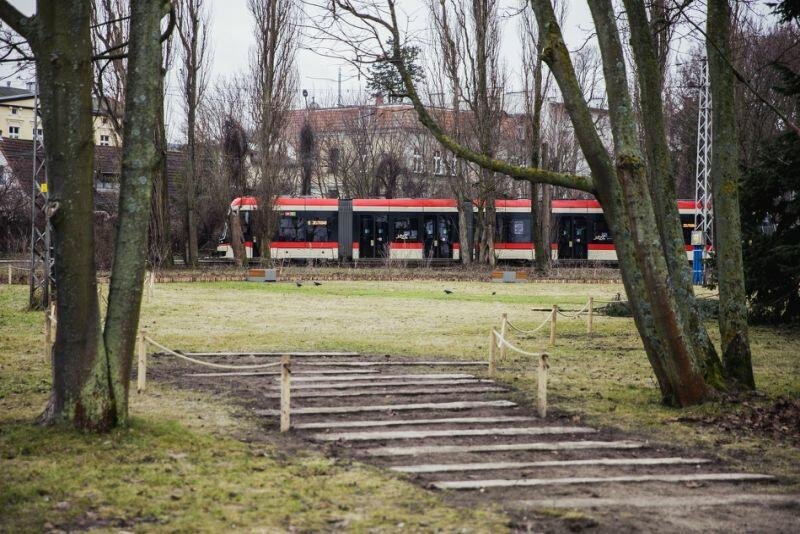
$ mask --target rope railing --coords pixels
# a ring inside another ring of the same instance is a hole
[[[250,365],[234,365],[218,364],[196,359],[185,355],[171,349],[154,340],[141,331],[138,336],[137,393],[143,393],[146,389],[147,359],[147,345],[150,344],[158,348],[167,354],[191,363],[214,368],[239,370],[272,368],[279,367],[281,371],[280,394],[280,432],[287,432],[291,427],[291,361],[289,355],[282,355],[281,361],[266,364]]]
[[[506,319],[506,323],[508,327],[517,332],[524,335],[530,335],[534,334],[540,330],[552,321],[551,314],[548,314],[545,319],[540,325],[535,328],[530,330],[526,330],[519,327],[515,325]]]
[[[585,312],[589,309],[593,307],[593,300],[591,296],[584,306],[580,309],[574,312],[559,311],[559,314],[565,317],[570,318],[577,318],[581,316]]]
[[[508,348],[524,356],[535,358],[538,360],[537,376],[537,407],[540,418],[546,417],[547,409],[547,383],[549,367],[549,356],[546,352],[538,353],[526,351],[517,347],[504,338],[502,334],[492,327],[490,334],[489,361],[489,376],[495,376],[497,368],[497,362],[496,353],[498,348],[501,349],[501,355],[505,355],[503,348]]]

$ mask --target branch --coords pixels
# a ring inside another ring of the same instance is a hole
[[[33,17],[28,17],[24,15],[15,7],[6,0],[0,0],[0,19],[16,32],[30,42],[34,36],[32,28]]]
[[[109,53],[125,48],[129,45],[129,41],[125,41],[125,42],[110,48],[92,57],[92,61],[105,60],[112,61],[127,58],[128,54],[127,52],[111,55]],[[176,20],[175,9],[171,2],[168,2],[169,8],[166,14],[169,16],[168,25],[161,37],[160,42],[162,43],[170,37],[176,25]],[[4,0],[0,0],[1,3]]]
[[[705,37],[707,43],[711,44],[715,51],[722,59],[731,70],[738,81],[744,85],[746,89],[765,105],[796,134],[800,137],[800,127],[796,124],[772,102],[757,91],[746,77],[740,72],[727,55],[723,53],[718,44],[714,39],[710,39],[708,33],[691,19],[681,5],[680,13],[686,20],[692,26]]]
[[[591,177],[546,171],[538,168],[513,165],[495,158],[479,153],[459,143],[447,134],[430,114],[420,98],[413,79],[403,60],[400,34],[393,0],[388,0],[391,23],[374,16],[359,12],[348,3],[337,1],[338,7],[361,19],[383,27],[393,35],[392,56],[389,60],[397,69],[406,87],[408,97],[411,101],[420,121],[440,144],[458,157],[491,171],[501,173],[513,178],[538,183],[544,183],[594,193],[595,189]]]

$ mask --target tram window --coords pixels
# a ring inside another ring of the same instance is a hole
[[[250,211],[240,211],[239,213],[241,229],[243,236],[246,240],[250,240],[252,233],[251,222],[252,224],[252,215]]]
[[[419,229],[419,221],[418,217],[398,217],[394,219],[393,228],[394,227],[392,241],[399,242],[419,242],[418,227]]]
[[[307,240],[315,242],[327,242],[338,240],[337,225],[337,216],[335,212],[309,212],[305,214]]]
[[[498,232],[500,242],[513,243],[531,243],[531,222],[529,216],[520,214],[503,214],[499,217]]]
[[[612,243],[613,239],[609,228],[605,220],[601,215],[594,218],[594,232],[590,243],[597,244]]]
[[[299,217],[295,215],[283,215],[280,219],[278,237],[277,241],[305,241],[305,234],[303,220]]]
[[[694,220],[694,216],[691,214],[682,214],[680,217],[682,226],[684,241],[685,244],[691,244],[691,235],[695,228]]]

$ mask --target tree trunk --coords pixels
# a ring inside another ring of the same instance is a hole
[[[165,128],[162,120],[155,131],[157,149],[161,155],[161,165],[153,180],[153,191],[151,204],[152,210],[150,229],[151,255],[151,261],[154,268],[167,267],[173,267],[171,232],[171,225],[168,174],[166,153],[168,149]],[[162,74],[159,91],[162,96],[159,104],[161,117],[164,115],[164,87]]]
[[[731,63],[731,10],[728,0],[709,0],[707,22],[707,51],[712,101],[712,121],[713,127],[711,177],[715,218],[715,243],[720,296],[719,313],[719,325],[722,341],[723,363],[726,376],[744,388],[755,389],[748,334],[746,297],[741,243],[742,239],[739,202],[740,171],[738,157],[738,137],[734,97],[734,77]]]
[[[199,22],[195,16],[191,19],[192,30],[188,50],[183,51],[189,55],[186,67],[187,129],[187,168],[185,180],[186,209],[185,220],[185,232],[187,241],[185,262],[188,267],[196,267],[198,263],[198,243],[197,220],[196,193],[195,189],[197,168],[196,153],[196,121],[198,93],[198,30]]]
[[[685,246],[675,190],[675,181],[671,165],[667,141],[662,99],[662,73],[654,38],[647,20],[646,9],[643,0],[624,0],[629,22],[632,48],[636,64],[640,90],[649,188],[654,208],[659,215],[656,219],[670,277],[681,312],[686,318],[686,337],[692,341],[703,369],[704,378],[716,387],[724,387],[719,358],[701,319],[693,291],[690,266],[685,257]]]
[[[551,259],[550,242],[551,212],[552,186],[540,183],[531,184],[532,193],[531,197],[532,219],[534,225],[532,229],[532,238],[534,242],[534,256],[536,269],[541,273],[546,273],[549,269]]]
[[[65,0],[58,2],[39,2],[31,44],[35,55],[40,94],[42,125],[46,141],[45,162],[51,188],[49,206],[53,231],[53,252],[59,326],[52,352],[53,378],[52,395],[42,419],[47,423],[71,421],[76,427],[93,430],[106,430],[115,424],[114,398],[109,386],[109,373],[99,327],[99,309],[95,274],[93,218],[94,199],[93,168],[94,153],[91,92],[92,80],[92,48],[89,31],[91,5],[83,0]]]
[[[104,339],[115,402],[115,416],[118,424],[126,425],[128,417],[128,391],[141,302],[147,253],[148,226],[153,178],[159,166],[160,154],[152,132],[163,119],[160,103],[161,54],[160,23],[163,13],[164,0],[141,0],[132,3],[127,87],[125,107],[124,138],[119,209],[119,221],[104,333]]]
[[[230,240],[230,244],[235,261],[237,266],[241,267],[247,264],[247,259],[240,219],[239,212],[231,210],[229,214]]]

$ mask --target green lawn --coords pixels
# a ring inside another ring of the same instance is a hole
[[[347,527],[353,530],[391,529],[402,523],[411,530],[430,529],[486,531],[506,528],[507,519],[492,508],[461,510],[398,478],[364,466],[328,459],[284,439],[258,439],[256,422],[216,398],[155,386],[146,396],[132,395],[132,428],[99,437],[39,428],[32,423],[46,399],[50,377],[42,346],[42,314],[24,312],[26,287],[0,288],[0,496],[0,530],[41,530],[43,525],[172,530],[276,529],[320,530]],[[233,283],[156,285],[153,301],[144,303],[141,325],[159,343],[185,350],[352,350],[371,354],[486,359],[489,327],[498,324],[502,312],[523,329],[538,325],[548,312],[531,310],[558,304],[566,309],[579,309],[591,294],[598,302],[612,298],[623,288],[607,284],[498,284],[471,282],[363,282],[294,285]],[[595,336],[587,338],[584,319],[558,318],[558,344],[551,348],[550,398],[554,409],[574,412],[593,424],[618,426],[654,439],[705,447],[746,469],[785,475],[796,484],[800,478],[800,452],[795,448],[751,435],[738,436],[680,421],[684,417],[708,416],[739,407],[716,402],[681,412],[660,406],[654,381],[631,319],[595,317]],[[778,396],[800,394],[800,332],[755,327],[752,331],[757,383],[765,396],[751,402],[766,403]],[[500,366],[500,377],[532,393],[535,385],[534,362],[510,355]],[[532,338],[516,337],[516,343],[530,352],[546,348],[547,328]]]

